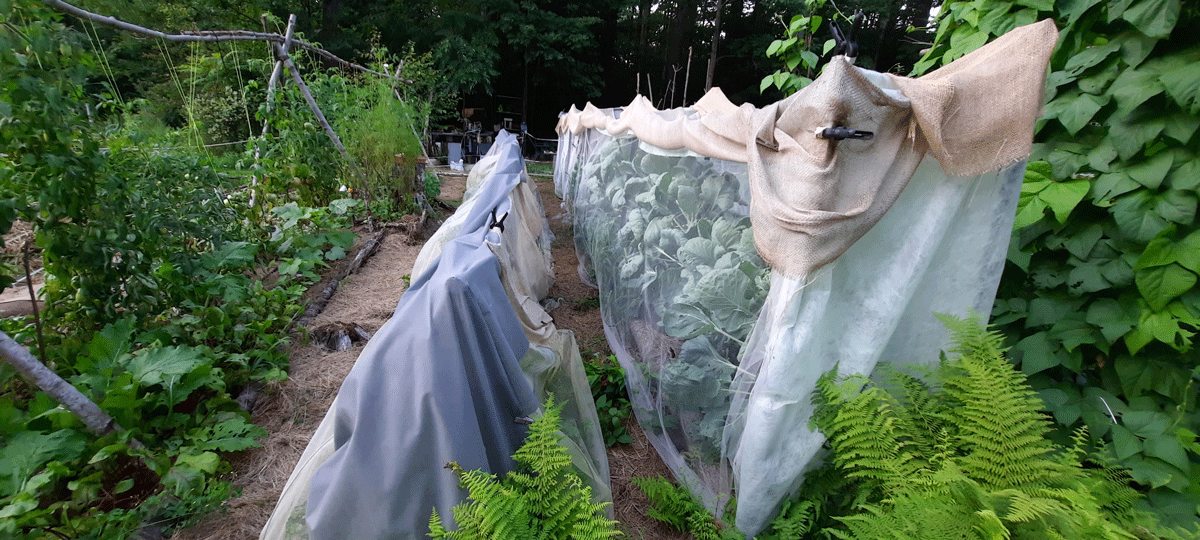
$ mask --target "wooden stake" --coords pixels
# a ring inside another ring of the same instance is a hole
[[[705,88],[705,94],[712,88],[717,59],[718,45],[720,40],[721,22],[724,4],[724,0],[718,0],[714,24],[714,30],[712,38],[710,57],[707,68]]]
[[[683,89],[683,96],[681,106],[687,107],[687,90],[689,85],[690,73],[690,66],[692,58],[693,47],[689,46],[689,51],[686,70],[685,73],[685,83]]]
[[[273,44],[273,49],[277,58],[281,58],[316,118],[336,148],[343,157],[353,164],[353,160],[346,150],[343,144],[326,119],[300,74],[298,69],[288,55],[279,45]]]
[[[36,293],[33,286],[30,260],[33,242],[32,238],[26,241],[22,247],[23,255],[23,264],[25,272],[25,280],[30,298],[31,303],[32,315],[34,319],[39,354],[44,358],[46,357],[43,330],[40,318],[40,312]]]
[[[269,131],[269,114],[273,107],[274,96],[283,66],[283,61],[277,59],[268,86],[264,119],[260,136],[255,142],[254,163],[253,170],[257,171],[259,167],[259,162],[261,155],[261,145]],[[290,14],[285,33],[285,37],[282,48],[286,53],[290,49],[296,18],[296,14]],[[257,200],[258,175],[251,175],[251,197],[250,206],[255,208]],[[264,31],[266,22],[264,17]]]

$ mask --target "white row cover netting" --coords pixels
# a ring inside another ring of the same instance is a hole
[[[935,362],[948,337],[934,313],[989,313],[1003,266],[1049,56],[1058,35],[1052,22],[1025,26],[923,78],[908,79],[855,68],[845,57],[835,57],[815,83],[783,101],[761,109],[733,105],[716,89],[691,108],[657,111],[641,96],[624,108],[572,110],[561,117],[554,184],[573,220],[582,278],[599,288],[604,325],[610,346],[624,367],[637,419],[672,472],[717,514],[736,496],[736,526],[750,537],[763,529],[817,458],[824,438],[808,427],[812,392],[820,375],[836,367],[842,375],[871,373],[878,362],[925,363]],[[872,132],[872,139],[823,140],[815,134],[832,126]]]
[[[465,500],[466,494],[445,464],[454,460],[467,470],[478,469],[501,475],[514,468],[511,456],[524,441],[527,426],[516,419],[539,416],[541,404],[550,393],[563,405],[561,430],[574,464],[599,501],[611,501],[608,464],[595,406],[572,332],[558,329],[537,300],[547,295],[553,276],[549,247],[552,239],[541,203],[529,181],[515,136],[505,131],[471,173],[464,202],[423,247],[410,275],[416,276],[388,322],[367,343],[289,479],[260,539],[326,540],[356,538],[423,539],[434,507],[451,527],[453,506]]]

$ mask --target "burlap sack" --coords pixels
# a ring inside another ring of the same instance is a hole
[[[751,214],[758,251],[772,267],[789,277],[805,276],[836,258],[880,220],[900,194],[927,151],[935,157],[949,176],[972,176],[1001,169],[1030,155],[1035,120],[1040,116],[1046,68],[1058,35],[1053,21],[1046,20],[1020,28],[924,77],[913,79],[855,68],[845,57],[835,57],[813,83],[792,96],[761,109],[749,105],[735,106],[716,88],[685,113],[657,110],[641,95],[618,113],[588,105],[583,110],[562,115],[559,131],[576,133],[593,127],[615,135],[630,130],[640,139],[663,149],[687,149],[708,157],[748,163],[752,190]],[[815,136],[818,129],[839,125],[873,133],[872,140],[824,140]]]

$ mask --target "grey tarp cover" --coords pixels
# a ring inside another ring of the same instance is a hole
[[[552,281],[551,234],[539,198],[524,168],[514,136],[504,132],[483,159],[471,171],[462,205],[424,245],[410,274],[418,277],[442,258],[444,248],[456,239],[463,239],[446,257],[454,258],[462,254],[481,264],[486,255],[470,246],[482,245],[495,256],[499,266],[499,281],[514,312],[506,317],[517,321],[530,344],[519,364],[539,403],[552,394],[560,406],[561,443],[567,447],[575,467],[593,489],[593,501],[610,503],[609,470],[597,414],[573,332],[558,329],[537,300],[547,295]],[[425,378],[384,376],[355,378],[356,411],[345,408],[340,395],[327,411],[284,486],[271,516],[260,534],[260,540],[308,540],[312,538],[306,520],[306,508],[315,474],[348,439],[336,440],[335,433],[350,413],[356,419],[353,433],[369,439],[376,430],[364,427],[369,421],[394,426],[401,421],[384,408],[392,402],[375,403],[363,397],[430,391]],[[390,441],[376,452],[345,453],[339,473],[377,469],[377,462],[395,466],[386,472],[420,483],[444,498],[452,494],[451,472],[430,467],[431,460],[397,461],[446,437],[440,430],[430,429],[404,442]],[[383,327],[359,355],[359,363],[377,367],[397,362],[404,366],[433,362],[444,367],[458,365],[462,359],[424,356],[419,349],[399,360],[395,348],[398,334],[427,341],[430,336],[412,328],[397,318]],[[495,300],[496,281],[471,281],[471,274],[461,274],[461,263],[445,262],[440,270],[446,276],[459,272],[459,279],[433,279],[419,286],[422,298],[452,297],[444,288],[469,280],[473,294]],[[368,536],[411,538],[425,532],[425,521],[389,522],[387,528],[372,531],[362,527]],[[463,424],[456,414],[446,414],[439,408],[448,402],[441,395],[434,405],[418,412],[404,408],[404,420],[415,414],[434,424],[451,421]],[[372,486],[364,493],[381,494],[390,506],[427,490],[391,481],[398,491]],[[466,333],[456,333],[457,326],[438,320],[430,325],[465,340],[495,341],[495,337],[468,324]],[[380,503],[363,506],[346,505],[327,512],[326,522],[336,513],[339,519],[356,520],[352,512],[373,513]],[[504,226],[483,234],[481,218],[486,215],[490,225],[490,206],[503,216]],[[348,503],[361,501],[358,484],[340,481],[335,488],[349,491]],[[418,514],[427,515],[434,502],[421,495],[410,503]],[[331,490],[323,495],[327,509],[341,500],[342,495]],[[397,316],[412,316],[414,307],[397,310]],[[442,310],[443,314],[458,317],[462,311]],[[505,364],[504,377],[511,377],[511,364]],[[476,351],[478,347],[460,346],[461,351]],[[472,450],[477,453],[479,441],[470,441]],[[507,197],[496,199],[509,186]],[[364,385],[380,385],[374,390],[367,390]]]
[[[443,468],[448,461],[455,461],[465,468],[501,473],[513,467],[511,455],[523,442],[527,427],[513,420],[536,413],[539,403],[519,364],[530,345],[501,282],[500,264],[484,240],[499,241],[499,234],[489,230],[493,208],[499,216],[508,212],[508,194],[521,176],[510,174],[511,182],[492,182],[484,186],[457,239],[447,244],[441,257],[415,281],[401,299],[395,313],[365,349],[340,390],[336,406],[335,451],[313,477],[307,515],[311,539],[380,538],[424,538],[432,508],[449,519],[451,508],[465,498],[455,476]]]

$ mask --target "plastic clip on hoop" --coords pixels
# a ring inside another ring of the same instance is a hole
[[[849,33],[845,33],[835,20],[831,19],[831,23],[830,28],[835,42],[835,46],[831,52],[833,56],[839,55],[843,55],[853,60],[857,57],[859,50],[857,42],[857,34],[861,26],[864,16],[861,8],[854,15]]]
[[[820,128],[816,130],[814,134],[818,139],[837,140],[851,139],[870,140],[874,137],[873,132],[857,130],[841,126],[831,126],[833,127]]]
[[[510,213],[507,212],[497,218],[496,210],[494,207],[491,212],[491,218],[489,226],[489,230],[494,228],[499,229],[500,234],[504,232],[504,222]]]

